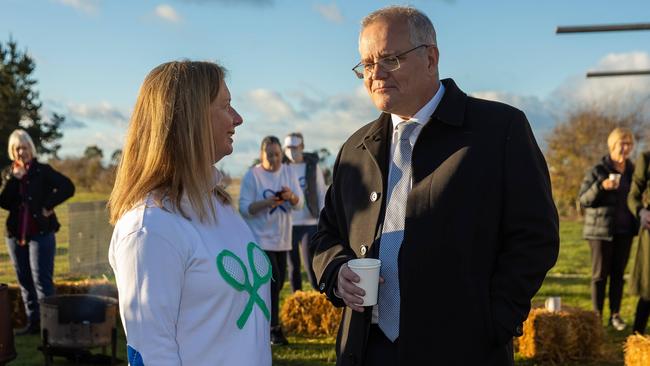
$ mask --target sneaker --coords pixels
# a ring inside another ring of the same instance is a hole
[[[37,323],[28,323],[25,327],[17,329],[15,332],[16,337],[17,336],[30,335],[40,334],[40,322],[35,322]]]
[[[278,327],[271,328],[270,336],[270,340],[272,345],[288,345],[289,343],[285,336],[284,335],[280,326],[276,326]]]
[[[613,314],[610,320],[610,324],[618,331],[622,331],[626,328],[626,324],[619,314]]]

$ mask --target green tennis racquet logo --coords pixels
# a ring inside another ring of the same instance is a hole
[[[258,291],[261,286],[270,281],[272,275],[271,264],[269,259],[261,248],[253,242],[249,242],[247,248],[248,260],[248,264],[253,275],[253,283],[250,282],[247,270],[241,258],[228,250],[224,250],[217,255],[216,264],[219,272],[227,283],[240,292],[245,290],[250,296],[248,302],[236,323],[240,330],[244,327],[256,303],[259,306],[267,320],[270,320],[270,312],[264,300],[259,296]]]

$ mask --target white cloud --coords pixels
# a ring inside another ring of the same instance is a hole
[[[606,109],[624,110],[638,107],[640,103],[646,102],[650,96],[650,83],[647,76],[630,76],[586,78],[583,74],[569,78],[554,91],[552,97],[558,101],[563,109],[573,109],[588,106]],[[591,70],[605,71],[622,70],[633,70],[650,69],[650,53],[636,52],[609,54],[602,58]]]
[[[267,89],[256,89],[247,93],[245,105],[251,108],[254,113],[260,114],[261,118],[266,120],[268,122],[278,122],[295,119],[296,113],[292,106],[278,93]]]
[[[156,7],[154,11],[155,16],[165,21],[173,23],[179,23],[182,19],[180,16],[172,6],[165,4],[161,4]]]
[[[88,14],[96,14],[98,10],[99,2],[98,0],[54,0],[57,2],[66,6],[72,7],[78,11]]]
[[[104,101],[94,105],[71,103],[67,104],[67,111],[63,113],[74,121],[85,121],[102,122],[117,126],[123,127],[128,124],[128,113],[119,108],[112,105],[108,102]]]
[[[330,4],[315,4],[314,9],[325,19],[331,22],[338,23],[342,23],[344,19],[338,6],[334,2]]]
[[[232,156],[226,157],[219,165],[236,176],[242,175],[254,159],[259,156],[259,145],[262,138],[268,135],[275,135],[281,139],[287,134],[295,131],[302,132],[305,138],[306,150],[311,151],[326,147],[334,156],[345,141],[354,131],[378,117],[380,112],[376,110],[362,86],[349,92],[333,95],[325,95],[308,87],[285,95],[266,89],[257,89],[245,94],[244,98],[236,98],[235,106],[244,118],[244,124],[237,129],[234,146],[235,150]],[[313,90],[309,94],[306,90]]]

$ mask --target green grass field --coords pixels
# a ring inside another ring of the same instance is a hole
[[[561,226],[561,244],[560,255],[556,266],[552,269],[539,292],[533,300],[533,305],[541,305],[547,296],[561,296],[563,305],[577,306],[586,309],[591,309],[589,273],[590,269],[590,258],[589,247],[581,237],[581,223],[573,221],[562,221]],[[335,360],[334,345],[335,339],[331,337],[314,339],[299,337],[289,337],[291,344],[286,347],[273,347],[274,365],[287,366],[316,366],[333,365]],[[623,364],[623,355],[622,344],[631,331],[629,326],[624,332],[617,332],[606,326],[606,361],[570,363],[566,366],[610,366]],[[17,337],[16,342],[19,357],[9,365],[15,366],[30,366],[42,364],[42,355],[35,350],[40,341],[38,336]],[[55,273],[58,279],[69,278],[67,271],[68,265],[66,256],[67,250],[67,209],[63,206],[57,210],[63,229],[56,235],[58,244]],[[6,255],[6,249],[3,244],[0,248],[0,282],[15,282],[13,270]],[[628,324],[632,322],[636,299],[626,294],[623,300],[621,314]],[[106,199],[106,195],[85,193],[79,193],[72,201],[89,201]],[[125,343],[123,333],[120,328],[120,341],[118,347],[118,358],[125,359]],[[535,361],[523,359],[516,354],[516,365],[531,366],[542,365]],[[57,359],[55,365],[74,365],[63,359]],[[290,292],[288,283],[284,286],[282,297],[286,297]],[[305,276],[304,289],[310,288]],[[0,220],[5,221],[4,211],[0,216]],[[633,259],[636,249],[634,245],[631,256]]]

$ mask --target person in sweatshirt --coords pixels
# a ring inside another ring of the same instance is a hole
[[[288,257],[288,263],[289,281],[294,292],[302,289],[301,262],[301,255],[306,274],[313,289],[318,291],[318,285],[312,264],[314,249],[311,239],[317,229],[318,217],[323,206],[326,192],[326,188],[323,174],[318,164],[319,158],[316,153],[308,153],[304,151],[305,147],[302,132],[292,132],[284,138],[284,153],[288,160],[289,165],[297,176],[304,194],[305,203],[303,210],[292,212],[292,247]]]
[[[276,136],[267,136],[261,141],[260,163],[250,168],[242,180],[240,191],[239,209],[260,244],[272,262],[273,280],[271,287],[271,321],[270,340],[273,345],[287,345],[288,341],[283,334],[279,320],[279,295],[286,277],[287,253],[291,250],[292,210],[300,210],[303,206],[303,195],[298,179],[291,168],[287,165],[282,163],[283,154],[280,142]]]
[[[225,71],[220,65],[208,62],[179,61],[165,63],[153,69],[144,80],[131,119],[114,187],[109,200],[110,220],[115,227],[109,250],[109,258],[118,287],[120,312],[127,339],[128,362],[131,366],[230,365],[247,366],[272,365],[269,340],[271,264],[246,224],[233,206],[230,197],[221,185],[221,176],[213,165],[233,152],[233,135],[244,120],[231,105],[230,92],[224,80]]]

